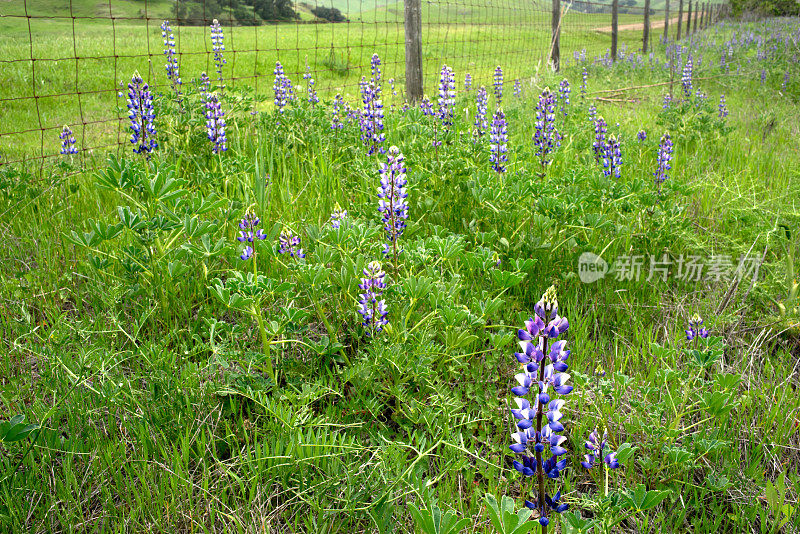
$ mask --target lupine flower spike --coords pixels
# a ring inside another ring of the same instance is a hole
[[[595,122],[595,140],[593,144],[593,151],[596,162],[600,162],[605,150],[606,142],[607,124],[603,117],[598,117]]]
[[[360,82],[363,108],[360,118],[361,138],[367,148],[367,155],[371,155],[377,152],[384,153],[385,149],[381,145],[385,139],[383,118],[384,118],[383,106],[381,98],[381,87],[380,83],[381,75],[380,66],[381,62],[377,54],[373,54],[371,61],[372,79],[368,82],[364,76]]]
[[[237,240],[245,245],[243,252],[240,256],[241,260],[246,261],[250,259],[255,253],[253,246],[255,240],[264,240],[267,236],[261,228],[257,228],[260,223],[260,219],[251,212],[247,212],[239,224],[240,234]]]
[[[689,322],[689,329],[685,330],[686,334],[687,341],[692,341],[699,338],[708,338],[709,334],[706,328],[702,327],[703,320],[698,314],[694,314]]]
[[[397,265],[398,248],[397,241],[404,231],[408,214],[406,169],[403,155],[396,146],[391,146],[387,159],[387,163],[381,164],[380,171],[380,186],[378,190],[379,204],[378,209],[382,217],[387,240],[383,253],[387,255],[392,252],[396,269]]]
[[[549,88],[545,88],[540,97],[536,110],[535,131],[533,138],[536,156],[539,158],[542,167],[546,167],[550,162],[549,156],[560,144],[561,137],[555,126],[555,114],[556,102],[555,95],[551,92]]]
[[[453,70],[446,65],[443,65],[440,73],[439,92],[439,117],[446,133],[449,130],[453,123],[456,90],[455,92],[455,76]]]
[[[220,83],[223,81],[222,72],[222,67],[227,63],[223,56],[223,52],[225,51],[223,30],[218,20],[214,19],[211,25],[211,39],[214,62]]]
[[[59,135],[61,142],[61,147],[60,154],[65,155],[73,155],[78,153],[76,146],[76,140],[71,129],[68,125],[64,125],[60,134]]]
[[[362,316],[362,324],[367,330],[368,335],[374,335],[382,331],[384,326],[388,324],[388,311],[386,307],[385,300],[381,299],[383,291],[386,287],[384,279],[386,274],[382,269],[380,262],[376,261],[371,261],[363,271],[364,278],[362,278],[358,288],[365,292],[359,295],[358,307],[358,311]]]
[[[502,105],[503,87],[503,72],[501,66],[498,65],[495,70],[494,75],[494,79],[493,83],[494,87],[494,92],[496,104],[498,108]]]
[[[132,131],[131,142],[134,146],[134,153],[144,154],[149,160],[150,154],[159,146],[156,141],[155,115],[153,104],[153,98],[148,85],[136,71],[133,75],[131,81],[128,85],[128,93],[127,106],[129,110],[130,127]]]
[[[657,168],[654,174],[659,197],[661,196],[661,189],[663,182],[668,179],[668,172],[671,168],[671,162],[673,151],[673,144],[669,133],[665,133],[662,137],[659,144],[657,155]]]
[[[718,105],[719,113],[719,118],[724,118],[728,116],[728,111],[726,103],[725,95],[723,93],[720,98],[719,107]]]
[[[692,85],[693,63],[692,58],[693,57],[689,56],[683,68],[682,75],[682,85],[685,97],[687,98],[691,97],[692,93]]]
[[[590,452],[584,456],[585,460],[581,462],[581,466],[587,469],[591,469],[596,464],[603,464],[605,468],[605,483],[604,494],[608,496],[608,476],[610,471],[619,468],[620,464],[616,457],[617,453],[612,451],[604,455],[605,450],[607,446],[607,432],[604,431],[601,438],[596,428],[588,437],[583,446]]]
[[[315,80],[312,76],[310,66],[306,65],[306,71],[303,76],[304,80],[306,80],[307,88],[307,95],[308,101],[313,107],[319,102],[319,98],[316,91],[315,86]]]
[[[336,203],[330,217],[331,227],[335,229],[339,229],[342,221],[347,218],[348,215],[347,210],[343,210],[340,205]]]
[[[564,116],[568,115],[567,114],[567,109],[570,104],[570,98],[571,88],[569,83],[567,79],[563,79],[559,85],[559,94],[560,108]]]
[[[275,66],[274,73],[275,77],[273,86],[274,96],[274,102],[279,114],[283,114],[290,97],[288,90],[291,86],[290,81],[287,86],[288,77],[285,74],[282,64],[278,61]]]
[[[286,228],[281,233],[279,237],[279,254],[289,254],[290,257],[298,259],[306,258],[306,256],[301,247],[301,242],[300,237],[294,234],[290,229]]]
[[[465,91],[470,91],[472,86],[472,77],[470,73],[466,73],[465,75],[464,86]]]
[[[505,162],[507,162],[507,154],[508,150],[507,143],[508,138],[507,131],[507,127],[505,115],[502,109],[498,109],[495,113],[493,117],[490,136],[490,160],[493,169],[499,174],[506,172]]]
[[[562,410],[566,402],[562,399],[551,399],[551,389],[554,394],[566,396],[573,390],[572,386],[567,384],[571,375],[567,374],[570,351],[566,349],[566,341],[556,339],[570,327],[567,319],[558,315],[558,306],[555,288],[551,286],[535,306],[535,316],[526,321],[524,327],[518,331],[520,351],[514,355],[521,368],[515,378],[518,384],[511,390],[515,397],[516,408],[510,411],[516,422],[517,431],[511,435],[513,442],[510,448],[520,459],[512,461],[514,468],[525,477],[536,477],[534,484],[535,499],[525,501],[525,506],[538,512],[540,525],[546,527],[549,523],[550,512],[560,513],[568,509],[568,505],[560,502],[560,490],[554,495],[545,491],[545,479],[558,479],[566,466],[566,459],[560,457],[568,453],[564,445],[566,438],[558,434],[564,430]],[[545,461],[544,454],[548,449],[550,457]]]
[[[641,142],[645,141],[647,139],[647,135],[645,130],[640,130],[637,134],[637,139]]]
[[[343,99],[341,95],[337,93],[333,100],[332,109],[332,114],[331,129],[342,129],[344,125],[341,121],[340,115],[342,112],[344,107],[344,103]]]
[[[167,59],[165,66],[167,77],[170,81],[173,92],[177,100],[180,100],[181,95],[180,88],[181,83],[178,60],[176,54],[176,45],[173,33],[168,20],[164,20],[161,26],[164,48],[164,54]]]
[[[607,140],[603,151],[601,160],[603,167],[603,174],[608,177],[620,178],[621,174],[621,169],[622,159],[620,143],[614,135],[610,135]]]
[[[514,84],[514,95],[517,99],[521,96],[522,92],[522,87],[521,80],[519,79],[515,79]]]
[[[208,139],[213,143],[212,151],[216,154],[227,150],[226,126],[226,122],[224,117],[225,113],[221,110],[219,99],[216,93],[212,93],[207,95],[205,104],[206,108],[206,122]]]
[[[485,133],[488,128],[487,110],[488,108],[488,94],[485,87],[481,85],[476,94],[476,111],[474,124],[475,126],[474,136],[476,141],[480,139]]]

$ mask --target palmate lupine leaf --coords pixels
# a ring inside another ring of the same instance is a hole
[[[499,505],[493,494],[487,494],[485,498],[487,506],[487,513],[494,528],[499,534],[526,534],[531,531],[534,527],[538,527],[540,523],[533,521],[528,521],[533,511],[527,508],[523,508],[516,513],[514,512],[515,504],[513,499],[507,496],[503,496]]]
[[[413,503],[409,503],[408,505],[419,531],[423,534],[455,534],[461,532],[469,523],[469,519],[463,518],[459,520],[453,512],[448,511],[443,514],[441,510],[434,504],[428,509],[420,509]]]

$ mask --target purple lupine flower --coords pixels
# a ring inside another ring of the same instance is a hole
[[[692,93],[692,83],[693,65],[692,58],[693,57],[689,56],[683,68],[681,81],[685,97],[687,98],[691,97]]]
[[[307,84],[307,98],[309,103],[313,106],[320,102],[315,88],[315,81],[312,75],[309,65],[306,65],[306,70],[303,77]]]
[[[362,278],[358,288],[365,292],[360,294],[359,293],[358,310],[362,317],[362,324],[367,330],[367,335],[373,335],[382,331],[384,326],[388,324],[388,311],[386,307],[385,300],[381,299],[383,291],[386,287],[385,278],[386,274],[382,269],[380,262],[376,261],[371,261],[363,271],[364,278]]]
[[[560,82],[559,87],[559,105],[562,112],[565,117],[567,114],[567,109],[570,104],[570,98],[571,88],[569,83],[566,78]]]
[[[273,72],[275,76],[273,85],[274,97],[274,102],[279,114],[283,114],[290,97],[287,91],[287,85],[286,81],[288,78],[285,74],[282,64],[278,61],[276,61],[276,65]],[[290,82],[288,87],[291,87]]]
[[[343,97],[337,93],[333,100],[332,109],[332,116],[331,129],[342,129],[344,125],[341,121],[340,114],[342,112],[344,105]]]
[[[170,81],[172,89],[176,99],[180,99],[181,95],[180,88],[181,83],[178,60],[176,54],[176,45],[173,33],[168,20],[164,20],[161,26],[164,48],[164,54],[168,58],[165,67],[167,76]]]
[[[378,190],[379,205],[377,210],[381,213],[387,240],[383,252],[387,256],[391,251],[396,262],[398,253],[397,242],[406,227],[405,221],[408,217],[407,188],[406,169],[403,156],[398,147],[392,146],[389,150],[387,162],[380,165],[380,186]]]
[[[604,118],[601,116],[596,119],[595,124],[595,139],[593,143],[593,150],[595,161],[600,162],[600,158],[602,157],[606,143],[607,124]]]
[[[371,80],[375,85],[380,86],[381,76],[381,72],[380,68],[381,64],[381,61],[377,53],[373,53],[371,60]]]
[[[663,100],[662,105],[662,109],[665,110],[669,109],[670,106],[672,101],[672,98],[670,94],[665,94]]]
[[[604,176],[611,177],[620,178],[621,174],[621,168],[622,161],[620,144],[616,137],[612,134],[607,139],[601,155]]]
[[[343,210],[337,201],[334,207],[334,209],[330,216],[331,227],[335,229],[339,229],[342,221],[347,218],[348,215],[347,210]]]
[[[522,92],[522,87],[521,80],[519,79],[515,79],[514,82],[514,95],[517,99],[521,96]]]
[[[585,98],[587,93],[588,72],[586,68],[587,67],[583,67],[582,74],[582,83],[580,87],[581,97],[582,101],[586,99]]]
[[[728,109],[727,109],[725,96],[723,93],[720,98],[719,104],[718,107],[719,112],[718,114],[719,118],[724,118],[728,116]]]
[[[424,96],[420,102],[420,109],[425,116],[431,116],[435,115],[433,110],[433,106],[427,96]]]
[[[76,144],[76,140],[71,129],[68,125],[64,125],[60,134],[59,133],[59,138],[61,141],[61,147],[60,154],[65,155],[73,155],[79,153],[75,145]]]
[[[781,86],[781,90],[786,90],[790,81],[790,73],[788,69],[785,72],[783,80]]]
[[[637,137],[640,142],[642,142],[646,140],[647,139],[647,135],[645,130],[641,130],[637,133]]]
[[[257,240],[263,240],[268,238],[261,228],[257,228],[260,223],[260,219],[252,212],[247,212],[241,220],[239,224],[240,234],[237,238],[238,241],[246,245],[240,258],[244,261],[250,259],[254,254],[254,248],[248,244],[253,244]]]
[[[446,65],[443,65],[440,73],[439,90],[439,101],[438,99],[439,109],[438,116],[442,123],[445,132],[449,131],[453,123],[453,119],[456,93],[455,88],[455,78],[453,70]]]
[[[464,84],[464,88],[467,92],[471,90],[472,82],[472,77],[470,73],[466,73],[465,76]]]
[[[569,326],[568,319],[559,316],[555,288],[551,286],[535,306],[536,315],[527,320],[524,327],[517,332],[520,350],[514,354],[522,369],[515,376],[518,385],[512,388],[516,409],[510,410],[518,429],[511,436],[514,443],[508,447],[521,458],[513,461],[514,468],[525,477],[538,477],[537,499],[523,503],[527,508],[539,511],[539,523],[545,527],[549,522],[549,511],[560,513],[568,509],[568,505],[560,503],[560,490],[552,497],[545,492],[545,477],[556,480],[566,467],[566,458],[560,458],[568,452],[563,445],[567,438],[558,433],[564,430],[562,410],[566,401],[562,399],[551,399],[550,388],[558,395],[567,395],[574,389],[567,383],[570,377],[567,363],[570,353],[566,348],[566,340],[557,340],[558,336],[566,332]],[[549,450],[550,457],[544,461],[545,450]]]
[[[689,329],[685,330],[686,336],[687,341],[692,341],[698,338],[708,338],[709,334],[706,328],[702,327],[703,320],[698,314],[694,314],[689,322]]]
[[[289,254],[290,257],[298,259],[306,258],[306,256],[301,247],[301,242],[300,237],[294,234],[291,229],[285,228],[281,233],[279,237],[279,248],[278,252],[281,254]]]
[[[659,144],[657,155],[657,167],[654,173],[655,181],[658,191],[659,197],[661,194],[661,187],[664,181],[668,179],[668,172],[671,168],[671,162],[673,151],[673,143],[669,134],[670,133],[665,133],[662,137]]]
[[[360,117],[361,138],[367,149],[367,155],[371,155],[376,152],[385,153],[381,144],[385,139],[385,134],[381,133],[384,128],[383,117],[384,119],[383,106],[380,95],[381,87],[373,81],[367,82],[363,76],[361,83],[360,81],[363,106],[363,110]],[[378,78],[380,73],[378,68]]]
[[[223,56],[223,52],[225,51],[223,30],[218,20],[214,19],[211,25],[211,37],[213,56],[217,74],[220,82],[222,82],[222,66],[226,64],[226,61]]]
[[[561,137],[555,127],[555,120],[556,98],[549,88],[545,88],[540,97],[536,108],[535,127],[535,131],[533,138],[536,156],[540,159],[541,167],[545,167],[550,163],[549,156],[560,144]]]
[[[762,68],[760,76],[760,80],[762,85],[765,84],[766,80],[766,70]]]
[[[391,92],[393,96],[397,96],[399,94],[398,93],[395,86],[395,80],[394,78],[390,78],[388,81],[389,85],[390,83]]]
[[[498,173],[502,173],[506,171],[505,163],[507,162],[508,142],[506,118],[504,112],[499,108],[494,114],[491,127],[490,138],[490,160],[493,169]]]
[[[597,109],[595,104],[591,104],[588,109],[588,113],[589,119],[591,122],[595,122],[597,114]]]
[[[475,123],[474,121],[475,128],[474,135],[477,140],[481,138],[485,133],[488,127],[488,120],[487,116],[488,104],[488,94],[485,87],[481,85],[476,94],[476,106]]]
[[[606,469],[618,469],[620,465],[616,457],[616,452],[610,452],[603,457],[603,453],[607,445],[607,432],[604,432],[601,438],[596,428],[589,436],[584,445],[590,452],[584,456],[585,460],[580,464],[587,469],[591,469],[594,465],[602,460],[605,465]]]
[[[204,70],[201,74],[198,86],[202,101],[205,102],[206,96],[210,91],[211,83],[210,79]]]
[[[221,109],[219,99],[216,93],[212,93],[207,95],[205,104],[206,110],[205,114],[208,139],[213,143],[212,153],[218,153],[227,151],[226,122],[224,117],[225,113]]]
[[[149,88],[137,71],[135,71],[128,86],[127,106],[129,110],[130,127],[132,131],[131,142],[134,146],[133,153],[145,154],[149,160],[150,154],[159,146],[156,141],[155,115],[153,104],[153,98]]]
[[[496,107],[500,107],[502,103],[503,89],[503,73],[502,69],[500,65],[498,65],[495,70],[493,80],[495,100],[496,100]]]

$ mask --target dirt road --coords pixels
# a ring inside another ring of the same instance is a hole
[[[627,24],[618,26],[618,31],[643,30],[644,26],[644,23],[634,23],[632,24]],[[661,20],[651,21],[651,29],[664,28],[664,21],[662,18]],[[602,27],[596,28],[593,30],[602,33],[610,33],[612,30],[611,26]],[[678,22],[678,17],[670,18],[670,25],[672,26]],[[684,25],[688,19],[688,13],[683,13]]]

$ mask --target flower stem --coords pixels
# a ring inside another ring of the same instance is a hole
[[[545,517],[545,486],[542,457],[542,453],[537,450],[535,454],[537,464],[538,492],[538,503],[540,518]],[[544,407],[537,395],[537,408],[536,421],[537,441],[541,441],[542,422],[544,413],[543,409]],[[539,383],[542,383],[544,379],[544,359],[539,364]],[[543,337],[543,344],[542,353],[546,355],[547,349],[547,338]],[[541,534],[547,534],[547,525],[541,524]]]

